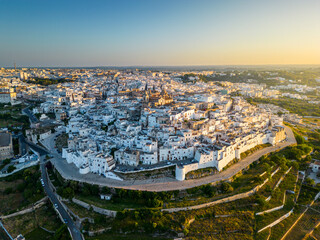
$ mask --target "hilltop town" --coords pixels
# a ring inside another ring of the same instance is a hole
[[[308,231],[316,225],[308,220],[313,212],[311,205],[318,208],[319,186],[319,110],[317,106],[319,99],[318,73],[269,70],[194,70],[74,68],[44,69],[38,68],[2,69],[0,71],[0,129],[0,196],[3,200],[0,204],[0,236],[17,236],[16,239],[36,239],[31,235],[59,239],[91,239],[118,236],[141,236],[164,239],[203,239],[213,231],[221,239],[267,239],[269,235],[278,240],[280,236],[291,238],[304,221],[299,221],[300,217],[308,222]],[[31,221],[33,227],[23,225],[20,221]],[[299,222],[296,228],[292,221]],[[311,204],[303,208],[301,204]],[[220,226],[229,230],[219,230]]]
[[[176,165],[175,176],[177,180],[183,180],[188,172],[204,168],[213,168],[219,171],[241,158],[241,154],[259,145],[268,144],[275,145],[285,140],[286,136],[283,125],[283,117],[279,116],[264,108],[250,104],[241,97],[231,95],[239,88],[231,83],[221,86],[210,83],[198,82],[194,84],[184,83],[180,73],[174,72],[170,73],[133,70],[128,71],[52,70],[28,70],[19,72],[19,78],[10,81],[8,95],[12,96],[13,88],[25,89],[14,95],[26,99],[42,101],[39,105],[32,108],[32,114],[41,114],[40,119],[45,119],[52,115],[60,130],[68,135],[67,145],[61,150],[62,157],[69,163],[75,164],[81,174],[94,173],[108,177],[114,176],[108,172],[126,172],[165,167]],[[41,128],[34,122],[34,128],[27,130],[27,138],[35,143],[51,136],[51,128]],[[54,87],[42,87],[41,83],[59,81]],[[211,76],[216,73],[205,71],[197,74]],[[189,76],[187,81],[194,81],[197,77]],[[242,89],[248,89],[247,85]],[[39,80],[40,86],[36,84]]]

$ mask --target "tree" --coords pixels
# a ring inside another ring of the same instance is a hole
[[[31,197],[32,197],[33,193],[33,191],[32,190],[28,188],[28,190],[27,188],[24,192],[24,197],[27,199]]]
[[[298,144],[302,144],[305,143],[305,139],[300,135],[296,134],[295,137]]]
[[[98,196],[100,191],[99,186],[97,185],[91,185],[91,187],[90,191],[92,195]]]
[[[139,214],[138,210],[137,212],[136,210],[134,213],[134,218],[135,220],[139,220],[140,219]]]
[[[297,161],[293,161],[292,163],[292,167],[297,170],[299,170],[299,163]]]
[[[269,185],[268,184],[265,188],[265,191],[269,193],[273,192],[272,191],[272,187]]]
[[[16,168],[14,165],[10,165],[7,170],[8,174],[9,173],[13,172]]]
[[[271,168],[270,164],[269,164],[266,162],[264,162],[263,165],[264,168],[267,173],[270,173],[271,172]]]
[[[304,161],[307,162],[311,162],[312,161],[312,157],[309,155],[305,157]]]
[[[263,207],[264,205],[265,207],[266,202],[265,198],[259,194],[256,194],[255,199],[256,203],[260,205],[259,206]]]
[[[253,181],[260,184],[263,183],[264,180],[263,179],[261,176],[255,176],[253,179]]]
[[[213,189],[211,185],[209,184],[205,185],[204,185],[202,189],[203,193],[207,195],[209,196],[207,197],[212,197],[213,195]]]
[[[94,218],[94,223],[99,224],[103,224],[104,223],[106,219],[104,215],[100,215],[100,213],[98,216]]]
[[[232,186],[228,183],[227,182],[223,182],[221,186],[221,191],[224,193],[229,193],[233,191],[234,190]]]
[[[13,188],[11,187],[7,188],[6,188],[3,193],[7,195],[8,194],[12,193],[13,192]]]
[[[312,179],[308,177],[308,178],[305,179],[305,183],[308,185],[313,186],[315,185],[315,181]]]
[[[67,198],[72,199],[73,195],[74,197],[74,192],[72,188],[68,187],[66,188],[64,188],[62,194],[63,197]]]
[[[55,233],[53,237],[54,240],[58,240],[69,239],[69,234],[68,229],[66,224],[65,224],[61,226]]]
[[[147,206],[152,207],[162,207],[163,205],[163,201],[156,199],[149,199],[147,202]]]
[[[84,186],[82,190],[83,195],[87,196],[91,195],[90,189],[88,187]]]
[[[110,188],[106,187],[103,187],[101,191],[102,194],[110,194],[111,192]]]
[[[152,226],[153,224],[153,228],[156,228],[157,227],[157,223],[153,222]]]

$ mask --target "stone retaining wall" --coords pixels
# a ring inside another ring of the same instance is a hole
[[[97,212],[97,213],[112,217],[115,217],[117,213],[117,211],[110,210],[101,208],[84,202],[75,198],[73,198],[72,201],[77,204],[89,210],[92,206],[93,211]]]

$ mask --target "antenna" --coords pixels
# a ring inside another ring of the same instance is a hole
[[[16,62],[14,62],[14,68],[16,71]]]

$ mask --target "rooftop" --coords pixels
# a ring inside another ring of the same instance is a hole
[[[0,135],[0,147],[2,147],[9,146],[11,142],[11,134],[5,132],[1,132]]]

